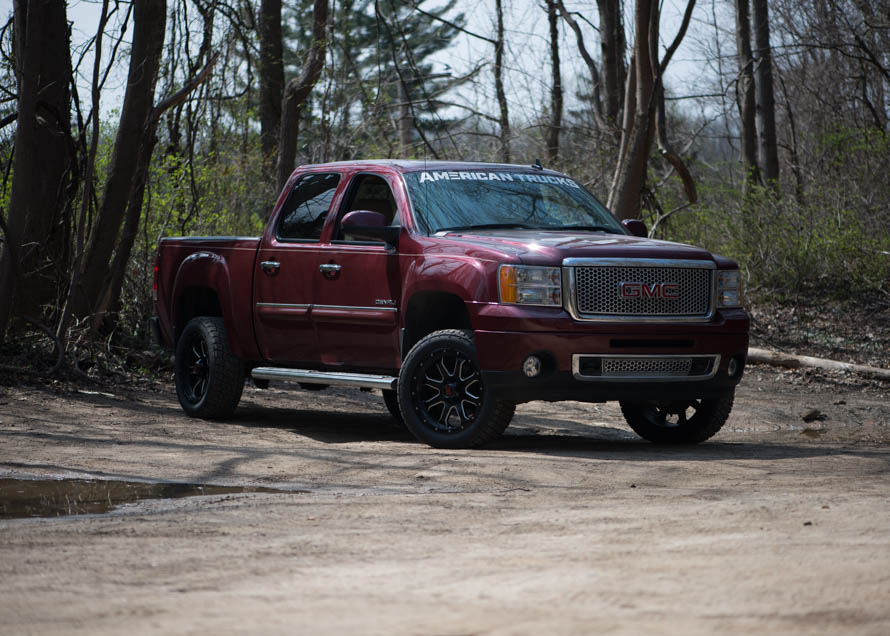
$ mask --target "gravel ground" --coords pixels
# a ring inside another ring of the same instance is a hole
[[[435,450],[412,441],[387,415],[379,395],[347,390],[316,392],[247,389],[234,420],[210,423],[184,417],[169,386],[121,387],[107,394],[67,387],[0,387],[0,478],[33,480],[86,479],[98,481],[174,482],[273,489],[269,492],[232,492],[131,502],[102,513],[43,518],[0,519],[0,631],[11,634],[348,633],[374,634],[705,633],[890,634],[890,385],[754,366],[740,386],[730,421],[713,440],[697,447],[660,447],[641,441],[625,426],[616,404],[533,403],[522,406],[503,440],[471,452]],[[15,482],[3,481],[0,503],[11,498]]]

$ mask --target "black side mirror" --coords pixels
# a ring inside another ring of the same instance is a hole
[[[386,217],[381,213],[368,210],[356,210],[348,213],[343,217],[340,224],[343,234],[358,238],[385,242],[388,247],[397,247],[399,236],[402,228],[387,225]]]
[[[625,219],[620,222],[633,236],[644,238],[648,238],[648,231],[644,222],[638,219]]]

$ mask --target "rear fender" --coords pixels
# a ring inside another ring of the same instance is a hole
[[[200,251],[190,255],[183,260],[176,275],[173,288],[173,296],[172,318],[174,322],[174,331],[176,339],[186,324],[178,324],[181,311],[191,289],[206,289],[214,293],[219,303],[219,308],[226,325],[226,331],[231,349],[235,356],[243,359],[249,357],[236,335],[236,331],[233,327],[236,323],[234,319],[235,313],[231,291],[231,275],[228,261],[221,255],[207,251]],[[188,316],[184,323],[193,316]],[[245,328],[251,329],[249,323]]]

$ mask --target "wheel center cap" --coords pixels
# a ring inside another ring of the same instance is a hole
[[[446,398],[453,398],[457,395],[456,384],[454,383],[447,383],[444,387],[444,394]]]

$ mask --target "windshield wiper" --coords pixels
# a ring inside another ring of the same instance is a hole
[[[516,223],[492,223],[488,224],[484,224],[466,225],[437,228],[436,233],[466,230],[491,229],[533,229],[532,227],[526,224]]]

